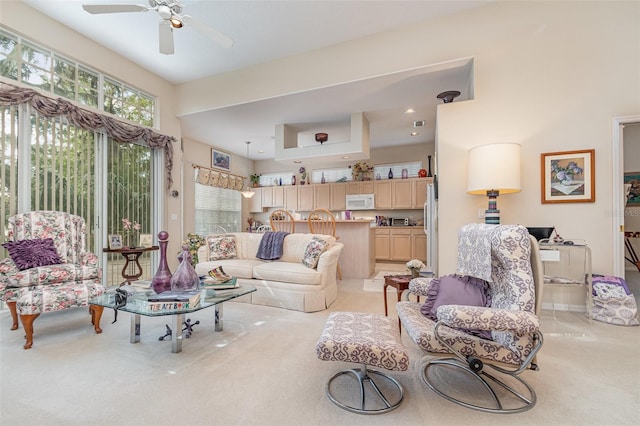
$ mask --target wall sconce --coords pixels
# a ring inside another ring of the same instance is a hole
[[[489,196],[488,208],[485,212],[485,224],[500,224],[500,212],[497,208],[497,197],[501,194],[515,193],[520,191],[520,145],[513,143],[504,143],[478,146],[469,150],[468,159],[468,179],[467,194],[485,195]]]

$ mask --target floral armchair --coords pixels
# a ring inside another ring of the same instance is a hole
[[[531,409],[536,403],[536,392],[518,375],[528,369],[537,370],[536,355],[542,345],[543,337],[540,331],[538,315],[541,308],[543,281],[543,271],[536,239],[529,235],[526,228],[518,225],[501,225],[471,224],[460,229],[456,274],[434,279],[416,278],[409,283],[409,292],[426,297],[424,305],[403,300],[397,304],[398,315],[406,332],[421,349],[428,353],[420,367],[423,381],[435,392],[446,399],[469,408],[496,413],[516,413]],[[463,377],[474,379],[475,383],[459,379],[455,371],[462,371]]]
[[[12,315],[12,330],[18,329],[18,313],[25,331],[25,341],[24,349],[30,349],[33,343],[33,322],[40,314],[80,307],[88,306],[88,300],[104,293],[105,288],[101,283],[102,272],[95,254],[85,251],[86,226],[83,218],[65,212],[47,211],[34,211],[11,216],[8,221],[8,241],[3,246],[8,250],[10,257],[0,260],[0,292]],[[97,334],[102,332],[99,323],[103,308],[91,305],[90,310],[92,323]]]

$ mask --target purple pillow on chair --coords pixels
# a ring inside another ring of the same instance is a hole
[[[487,307],[491,306],[491,297],[489,293],[489,287],[487,282],[481,279],[473,277],[453,274],[433,279],[429,288],[425,303],[421,306],[421,313],[431,319],[437,322],[437,307],[444,305],[461,305]],[[465,330],[469,333],[485,339],[490,339],[491,335],[490,331],[480,330]]]
[[[11,258],[19,270],[24,270],[36,267],[62,263],[54,245],[53,238],[42,239],[22,240],[4,243],[2,246],[7,249]]]

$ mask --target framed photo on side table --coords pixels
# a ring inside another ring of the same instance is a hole
[[[595,202],[595,149],[584,150],[546,153],[541,153],[541,200],[542,204],[554,203]]]
[[[231,155],[211,148],[211,153],[212,167],[225,170],[230,172]]]
[[[145,248],[152,247],[152,234],[140,234],[139,239],[139,246]]]
[[[109,234],[108,237],[108,245],[109,249],[113,250],[116,249],[120,249],[123,247],[122,242],[122,236],[118,234]]]

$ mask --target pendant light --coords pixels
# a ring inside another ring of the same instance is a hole
[[[243,197],[248,199],[252,198],[255,194],[255,191],[247,184],[249,183],[245,183],[245,185],[241,193]],[[246,141],[247,149],[247,160],[249,160],[249,146],[251,142],[250,141]]]

